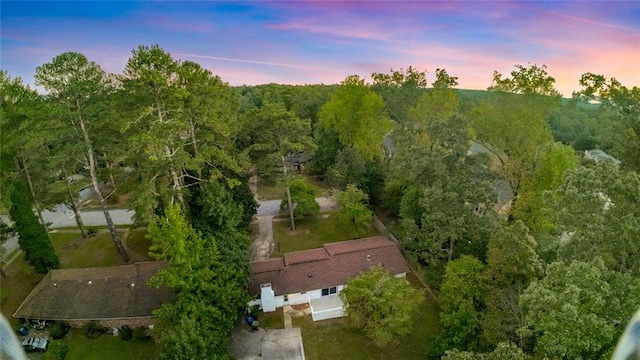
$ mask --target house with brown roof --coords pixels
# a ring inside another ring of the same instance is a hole
[[[96,321],[103,326],[117,328],[126,325],[132,327],[152,325],[153,319],[152,312],[163,304],[175,300],[175,293],[169,288],[151,288],[145,283],[159,271],[166,266],[166,262],[156,262],[141,262],[129,265],[106,267],[67,269],[56,269],[49,272],[26,298],[15,313],[14,317],[23,319],[67,322],[74,326],[81,326],[89,321]]]
[[[322,248],[286,253],[283,257],[251,263],[253,282],[250,293],[260,298],[250,305],[260,305],[264,312],[269,312],[285,305],[310,304],[313,320],[319,320],[343,316],[343,303],[338,295],[350,279],[366,271],[374,265],[381,265],[391,273],[397,276],[405,276],[409,268],[396,243],[384,236],[324,244]]]

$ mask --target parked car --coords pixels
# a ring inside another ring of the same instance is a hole
[[[23,340],[21,344],[23,348],[24,348],[26,352],[43,352],[47,350],[48,344],[48,338],[38,337],[30,337]]]

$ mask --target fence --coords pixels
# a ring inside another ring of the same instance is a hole
[[[396,237],[378,217],[375,213],[373,216],[374,225],[378,231],[379,231],[396,243],[404,257],[407,258],[406,251]],[[437,297],[426,283],[423,278],[422,273],[416,270],[417,267],[414,261],[407,261],[409,267],[416,276],[417,278],[427,290],[433,299],[437,301]]]

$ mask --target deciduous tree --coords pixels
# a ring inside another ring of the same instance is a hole
[[[408,111],[410,107],[414,105],[417,99],[427,86],[426,71],[419,71],[415,68],[410,66],[406,69],[395,70],[391,69],[389,73],[379,73],[375,72],[371,74],[372,82],[371,89],[383,99],[390,118],[399,123],[406,123],[408,120]]]
[[[622,274],[608,269],[600,258],[586,262],[574,261],[570,263],[559,262],[548,265],[546,275],[542,280],[532,283],[520,298],[525,315],[526,325],[519,330],[526,336],[534,336],[536,340],[535,352],[540,358],[595,359],[609,358],[618,337],[624,329],[616,324],[625,324],[640,305],[640,285],[628,274]]]
[[[512,341],[522,346],[524,339],[515,332],[524,325],[524,314],[519,303],[519,296],[528,287],[530,282],[542,274],[542,264],[535,250],[537,246],[535,239],[529,234],[529,230],[521,220],[516,222],[501,229],[490,239],[487,254],[487,266],[483,275],[487,295],[484,300],[486,306],[482,319],[483,336],[486,341],[493,346],[506,341]]]
[[[533,358],[527,354],[520,348],[516,344],[508,342],[498,344],[496,348],[492,352],[486,353],[478,353],[456,350],[447,350],[441,359],[444,360],[529,360]]]
[[[320,207],[318,203],[315,199],[315,188],[305,179],[301,177],[297,177],[289,180],[289,193],[284,195],[280,204],[280,211],[289,213],[289,195],[291,203],[293,206],[293,215],[297,218],[302,218],[317,215],[320,211]]]
[[[607,267],[620,272],[628,272],[636,276],[640,273],[640,205],[640,178],[636,172],[623,170],[606,161],[590,167],[578,167],[568,171],[563,182],[555,193],[553,200],[553,217],[560,230],[570,234],[570,238],[560,244],[559,258],[568,261],[589,261],[596,254],[601,257]]]
[[[546,192],[555,190],[561,184],[566,171],[578,165],[578,159],[573,149],[568,146],[557,143],[550,143],[543,149],[536,166],[532,171],[531,175],[524,179],[520,193],[520,197],[513,212],[515,217],[524,221],[525,225],[535,233],[541,234],[554,230],[553,220],[551,218],[551,210],[549,204],[545,200]]]
[[[583,100],[599,102],[603,108],[610,110],[614,113],[619,115],[620,120],[612,123],[621,126],[623,130],[611,133],[609,138],[616,138],[612,143],[612,154],[622,160],[623,166],[637,171],[640,170],[640,157],[637,156],[640,151],[640,105],[640,87],[636,86],[630,87],[624,86],[621,82],[614,78],[607,79],[605,76],[592,73],[584,73],[580,80],[580,84],[584,89],[574,94]]]
[[[157,259],[167,261],[167,266],[148,282],[152,286],[173,288],[177,297],[175,302],[165,304],[154,313],[159,319],[159,340],[162,347],[160,359],[185,359],[200,358],[227,359],[227,337],[236,317],[239,305],[236,301],[237,284],[229,280],[227,274],[231,269],[226,267],[219,251],[216,239],[210,235],[205,235],[193,229],[182,214],[178,206],[174,205],[166,211],[165,216],[149,226],[148,238],[152,240],[150,254]]]
[[[352,147],[360,157],[366,160],[371,160],[382,156],[383,137],[391,131],[393,123],[386,115],[384,109],[384,102],[381,97],[371,91],[359,77],[354,75],[346,78],[334,93],[329,102],[322,106],[319,116],[321,126],[337,134],[340,141],[343,145]]]
[[[476,258],[465,255],[448,263],[442,285],[439,299],[441,320],[444,330],[438,339],[433,349],[433,354],[443,354],[446,349],[474,350],[479,347],[481,335],[481,314],[483,307],[483,300],[485,296],[485,290],[481,282],[484,265]]]
[[[498,171],[509,183],[512,192],[511,211],[515,208],[524,182],[533,172],[542,154],[542,150],[553,140],[545,116],[558,104],[559,96],[553,86],[555,79],[547,74],[546,67],[533,65],[526,67],[517,65],[510,78],[503,78],[499,72],[494,72],[494,83],[489,89],[495,95],[471,111],[473,137],[475,141],[482,144],[494,155],[498,162]]]
[[[373,340],[376,345],[383,346],[391,342],[399,341],[398,337],[409,334],[412,329],[413,315],[422,300],[424,295],[414,288],[403,278],[397,278],[386,271],[383,267],[378,265],[373,267],[369,271],[350,280],[341,295],[347,304],[346,311],[347,315],[346,319],[352,326],[362,329],[367,337]]]
[[[368,199],[368,195],[351,183],[342,191],[338,191],[335,193],[335,197],[340,208],[338,212],[344,221],[354,226],[357,233],[361,228],[370,226],[372,218],[372,211],[368,209],[367,205]]]

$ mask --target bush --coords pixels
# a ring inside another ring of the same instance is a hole
[[[254,319],[258,319],[257,318],[260,313],[260,305],[253,305],[251,308],[251,314]]]
[[[52,325],[49,331],[52,338],[55,339],[61,339],[65,337],[68,332],[70,327],[67,323],[63,322],[56,322],[56,323]]]
[[[139,326],[134,329],[132,335],[134,339],[141,340],[148,339],[149,337],[147,333],[147,328],[143,326]]]
[[[106,329],[100,325],[95,321],[91,321],[84,326],[84,332],[86,337],[90,339],[95,339],[97,338],[106,332]]]
[[[127,341],[131,339],[133,335],[133,331],[130,327],[126,325],[121,328],[119,333],[120,337],[123,341]]]
[[[69,350],[67,345],[60,341],[51,341],[48,348],[47,352],[43,355],[42,360],[64,360]]]
[[[87,227],[87,233],[89,237],[95,236],[98,232],[98,228],[94,227]]]

